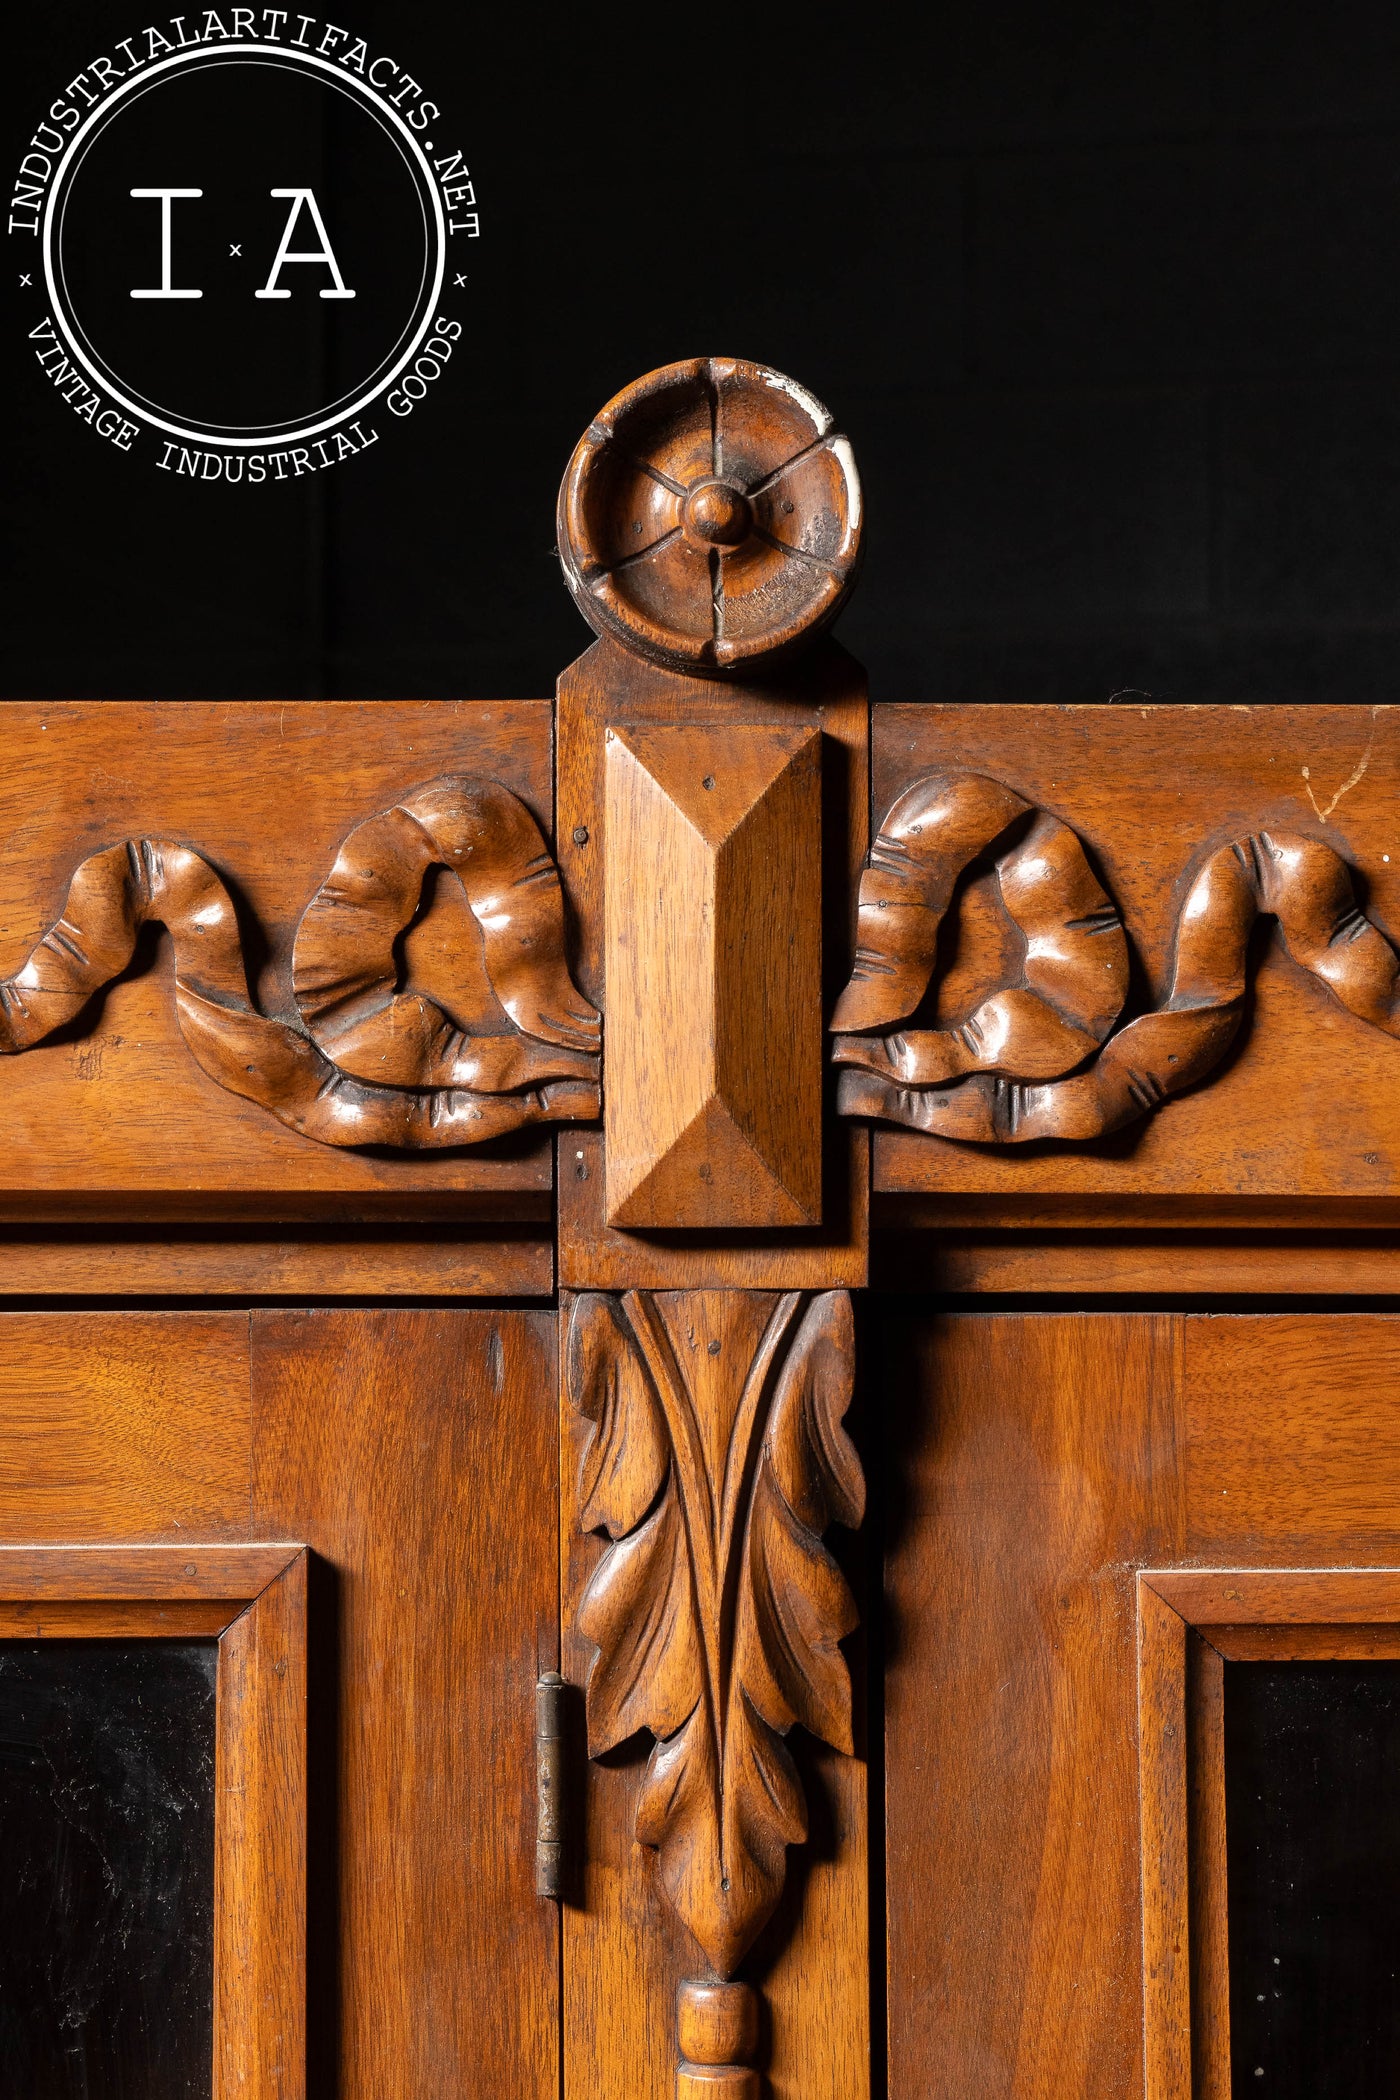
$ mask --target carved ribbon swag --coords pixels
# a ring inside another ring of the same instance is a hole
[[[598,1115],[599,1017],[574,988],[565,966],[563,902],[557,871],[535,820],[516,796],[494,781],[455,774],[439,778],[353,830],[301,920],[294,946],[292,981],[301,1026],[262,1015],[253,1006],[234,905],[223,882],[200,853],[156,837],[129,840],[91,856],[75,871],[61,915],[14,977],[0,981],[0,1054],[25,1050],[77,1016],[90,998],[128,966],[142,925],[164,923],[175,947],[175,1004],[182,1035],[201,1068],[221,1086],[258,1104],[304,1136],[334,1146],[382,1145],[424,1150],[475,1143],[535,1122],[586,1119]],[[435,863],[456,871],[481,932],[486,973],[515,1033],[466,1036],[433,1000],[399,990],[394,943],[415,917],[427,869]]]
[[[853,1355],[850,1300],[839,1291],[803,1303],[802,1293],[630,1293],[621,1301],[595,1294],[575,1301],[566,1360],[571,1400],[591,1423],[580,1471],[581,1526],[612,1538],[581,1604],[579,1628],[598,1648],[586,1685],[590,1754],[600,1755],[644,1728],[656,1737],[637,1811],[636,1836],[658,1850],[661,1881],[673,1905],[720,1975],[730,1974],[778,1901],[788,1847],[806,1837],[805,1801],[784,1737],[795,1722],[843,1751],[851,1751],[850,1678],[837,1642],[856,1625],[854,1604],[841,1569],[819,1541],[828,1520],[858,1525],[865,1495],[859,1463],[840,1423],[850,1400]]]
[[[1273,915],[1292,959],[1320,979],[1347,1010],[1390,1035],[1400,1035],[1400,957],[1358,905],[1347,865],[1326,843],[1291,832],[1260,830],[1213,850],[1191,881],[1178,919],[1169,994],[1163,1005],[1112,1034],[1128,990],[1127,943],[1117,909],[1093,875],[1075,833],[996,780],[970,773],[926,775],[902,794],[887,813],[860,883],[856,966],[832,1019],[840,1110],[971,1142],[1086,1141],[1124,1127],[1206,1076],[1222,1060],[1244,1019],[1249,937],[1257,917]],[[939,929],[962,871],[991,851],[1004,905],[1026,942],[1021,984],[999,989],[956,1029],[892,1029],[919,1006],[933,975]]]

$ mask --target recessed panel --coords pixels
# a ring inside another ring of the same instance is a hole
[[[1228,1663],[1225,1668],[1225,1742],[1232,2095],[1291,2100],[1389,2100],[1400,2087],[1400,1663],[1327,1661],[1316,1663]]]
[[[212,1641],[41,1640],[0,1643],[0,2091],[24,2100],[207,2100],[212,2066],[215,1691],[216,1643]]]

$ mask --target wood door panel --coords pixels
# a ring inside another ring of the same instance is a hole
[[[1384,1315],[1188,1317],[1185,1332],[1185,1446],[1186,1550],[1191,1557],[1228,1565],[1238,1561],[1351,1563],[1390,1556],[1400,1549],[1400,1320]]]
[[[24,1570],[43,1559],[13,1548],[62,1539],[87,1586],[124,1599],[111,1568],[139,1566],[142,1623],[127,1604],[44,1606],[43,1628],[87,1635],[149,1630],[176,1542],[177,1589],[196,1590],[207,1544],[219,1568],[262,1566],[271,1539],[310,1547],[310,2093],[429,2100],[456,2090],[555,2100],[558,2080],[558,1909],[534,1894],[534,1684],[557,1661],[558,1477],[554,1316],[544,1311],[15,1313],[0,1316],[0,1541]],[[28,1637],[31,1606],[7,1618],[8,1634]],[[155,1555],[80,1550],[158,1543]]]
[[[962,1317],[914,1324],[901,1332],[884,1373],[885,1392],[898,1411],[899,1502],[888,1563],[887,1832],[891,2093],[901,2100],[936,2092],[1018,2100],[1072,2094],[1118,2100],[1141,2085],[1141,2021],[1134,1559],[1176,1556],[1182,1528],[1177,1462],[1181,1321],[1172,1317]]]
[[[333,1572],[333,1591],[312,1599],[312,1737],[332,1695],[339,1711],[339,1758],[312,1768],[312,1917],[326,1919],[312,1955],[311,2051],[323,2061],[337,2030],[342,2093],[428,2100],[447,2092],[497,2092],[538,2100],[557,2093],[558,1914],[534,1892],[533,1738],[536,1676],[557,1663],[557,1437],[553,1316],[542,1312],[263,1312],[253,1314],[253,1528],[304,1540]],[[328,1917],[328,1787],[335,1789],[339,1971]],[[333,1632],[340,1665],[334,1693],[324,1645]]]
[[[248,1534],[250,1482],[249,1322],[247,1313],[105,1313],[14,1313],[0,1316],[0,1538],[16,1541],[206,1539]]]
[[[552,709],[547,701],[433,703],[14,703],[0,718],[0,831],[8,842],[0,868],[0,976],[16,971],[61,910],[72,873],[87,856],[127,838],[173,839],[202,853],[234,889],[251,989],[263,1014],[293,1015],[290,968],[294,931],[351,829],[442,773],[486,775],[521,798],[547,833],[552,821]],[[351,1217],[420,1191],[438,1200],[495,1198],[496,1212],[510,1215],[509,1196],[551,1187],[551,1138],[528,1130],[486,1148],[409,1154],[363,1152],[312,1141],[213,1081],[196,1063],[177,1023],[167,934],[84,1009],[83,1019],[6,1061],[6,1159],[0,1174],[0,1214],[23,1217],[191,1215],[310,1216]],[[492,999],[475,954],[481,943],[451,885],[438,910],[409,936],[426,976],[453,972],[463,999]],[[455,914],[452,970],[438,951],[444,913]]]
[[[1393,1315],[935,1315],[928,1309],[901,1314],[883,1369],[884,1393],[897,1412],[898,1495],[888,1544],[887,1833],[891,2096],[903,2100],[937,2090],[978,2096],[1131,2095],[1184,2100],[1191,2086],[1187,1941],[1201,1926],[1187,1899],[1185,1628],[1199,1625],[1223,1655],[1394,1655],[1400,1534],[1400,1320]]]

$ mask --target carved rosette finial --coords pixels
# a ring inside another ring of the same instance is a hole
[[[582,437],[563,480],[558,505],[558,543],[564,574],[577,605],[596,632],[667,668],[706,675],[733,675],[788,650],[832,620],[855,581],[862,536],[861,492],[851,448],[826,409],[793,380],[743,359],[686,360],[647,374],[609,402]]]

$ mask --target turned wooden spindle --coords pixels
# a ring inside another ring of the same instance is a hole
[[[677,2072],[677,2100],[759,2100],[759,2073],[750,2063],[757,2050],[759,2027],[759,1994],[747,1983],[708,1981],[694,1978],[681,1981],[677,1993],[677,2034],[680,2056]]]

